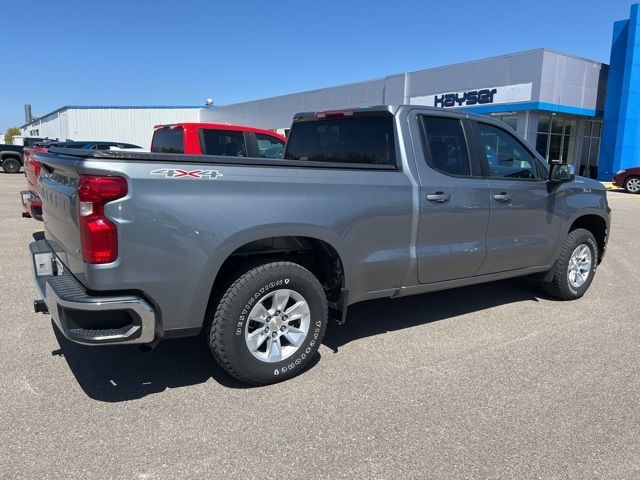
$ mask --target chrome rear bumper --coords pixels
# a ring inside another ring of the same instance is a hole
[[[33,261],[34,279],[39,290],[57,327],[68,339],[77,343],[92,345],[136,344],[149,344],[155,340],[156,320],[155,311],[147,301],[137,295],[113,295],[97,296],[89,295],[86,290],[66,269],[46,240],[39,240],[29,245]]]

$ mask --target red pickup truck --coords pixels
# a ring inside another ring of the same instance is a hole
[[[199,155],[212,155],[242,157],[283,158],[286,138],[272,131],[245,126],[209,123],[178,123],[169,125],[156,125],[151,146],[151,152]]]
[[[126,149],[139,149],[140,147],[136,145],[120,142],[98,141],[77,141],[55,142],[49,141],[35,144],[24,148],[23,153],[24,171],[27,181],[27,190],[20,192],[23,209],[22,217],[31,218],[42,221],[42,204],[37,189],[37,183],[40,170],[40,165],[35,159],[35,154],[46,152],[51,147],[93,150]]]
[[[27,181],[27,190],[20,192],[23,209],[22,217],[31,218],[42,221],[42,204],[37,192],[37,180],[40,170],[40,165],[35,159],[35,153],[39,153],[46,152],[51,145],[61,146],[65,143],[38,143],[23,149],[23,157],[24,171]]]
[[[199,155],[213,155],[243,157],[283,158],[286,138],[272,131],[245,126],[209,123],[178,123],[169,125],[156,125],[151,146],[151,152]],[[77,141],[34,145],[36,146],[24,149],[25,174],[27,178],[28,190],[20,192],[24,209],[23,216],[42,220],[42,204],[37,192],[37,183],[40,167],[33,154],[45,152],[52,146],[68,148],[95,149],[102,150],[112,147],[131,148],[140,148],[134,145],[111,142],[81,142]]]

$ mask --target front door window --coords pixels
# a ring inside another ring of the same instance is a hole
[[[497,178],[522,179],[534,179],[538,178],[538,173],[535,159],[531,153],[518,141],[510,134],[503,130],[494,126],[482,123],[478,123],[482,146],[484,151],[489,169],[489,176]]]

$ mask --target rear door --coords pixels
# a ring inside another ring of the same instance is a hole
[[[418,277],[420,283],[438,282],[474,276],[483,263],[486,252],[485,238],[489,219],[490,207],[488,183],[482,176],[474,148],[469,148],[469,140],[473,138],[468,121],[454,117],[418,114],[412,122],[417,128],[414,133],[414,146],[420,180],[420,214],[418,236]]]
[[[530,267],[544,266],[548,264],[554,255],[560,232],[561,220],[561,202],[557,201],[555,193],[549,193],[547,188],[546,171],[529,148],[510,132],[494,124],[475,122],[476,137],[478,141],[480,158],[489,184],[491,203],[491,216],[487,233],[487,255],[486,260],[479,273],[486,274]]]

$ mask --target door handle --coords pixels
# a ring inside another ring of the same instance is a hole
[[[511,195],[506,193],[507,192],[503,192],[499,194],[496,194],[493,196],[494,200],[495,200],[502,203],[507,203],[511,202],[512,198],[512,196]]]
[[[426,196],[427,200],[432,202],[439,203],[445,203],[451,199],[450,195],[443,192],[437,192],[434,194],[429,194]]]

